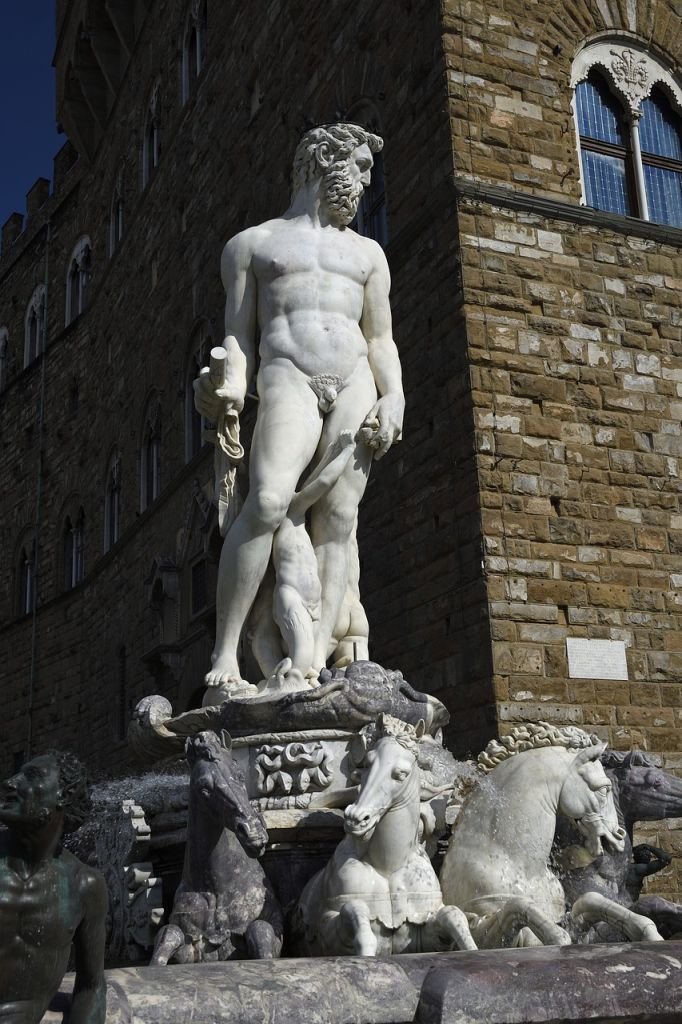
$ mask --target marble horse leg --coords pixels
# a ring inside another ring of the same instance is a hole
[[[185,937],[183,932],[176,924],[169,924],[161,928],[156,938],[155,944],[152,956],[150,961],[150,965],[159,965],[166,966],[173,955],[185,945]]]
[[[580,897],[572,906],[571,914],[578,922],[580,926],[584,924],[593,924],[604,921],[620,930],[632,941],[664,941],[652,920],[634,912],[596,892],[589,892]]]
[[[553,922],[539,910],[531,898],[518,896],[510,898],[496,913],[481,917],[473,927],[474,936],[480,948],[498,948],[514,946],[518,943],[519,933],[527,929],[539,939],[542,945],[571,945],[571,938],[566,930]]]
[[[468,950],[473,950],[477,948],[470,931],[469,924],[465,913],[457,907],[451,906],[444,906],[427,920],[424,926],[422,946],[425,951]]]

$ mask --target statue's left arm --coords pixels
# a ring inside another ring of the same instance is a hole
[[[71,1006],[67,1019],[67,1024],[104,1024],[106,1013],[106,985],[104,975],[104,956],[108,899],[106,885],[100,873],[86,868],[82,876],[81,891],[84,902],[84,915],[74,935],[75,969],[75,981]]]
[[[403,392],[401,367],[397,348],[393,339],[389,297],[390,287],[390,274],[383,251],[376,243],[371,242],[373,261],[373,267],[365,286],[363,312],[361,320],[361,328],[368,345],[368,358],[378,392],[380,397],[366,418],[364,428],[369,446],[375,449],[375,458],[380,458],[387,452],[393,443],[401,438],[405,401]]]

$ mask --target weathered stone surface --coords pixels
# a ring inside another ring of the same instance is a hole
[[[107,1024],[258,1024],[264,1021],[289,1020],[315,1024],[514,1024],[529,1022],[540,1024],[679,1024],[682,1001],[682,942],[660,943],[464,952],[382,958],[330,958],[208,964],[162,968],[132,968],[107,971],[108,997]],[[57,1009],[46,1013],[42,1024],[61,1024],[73,978],[67,975]]]
[[[682,999],[682,944],[641,944],[558,947],[497,951],[497,955],[461,952],[456,961],[433,968],[422,987],[417,1019],[422,1024],[520,1024],[531,1021],[546,1024],[581,1024],[592,1021],[602,1024],[624,1024],[629,1021],[650,1024],[678,1024]]]

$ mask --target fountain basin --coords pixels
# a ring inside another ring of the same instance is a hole
[[[682,941],[661,943],[635,943],[406,955],[389,958],[335,958],[244,961],[165,967],[133,967],[107,971],[108,997],[107,1024],[257,1024],[276,1020],[281,1024],[431,1024],[584,1024],[678,1024],[682,1016]],[[43,1019],[43,1024],[62,1024],[74,976],[67,975],[52,1008]]]

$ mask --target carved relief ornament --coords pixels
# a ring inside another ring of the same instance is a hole
[[[682,112],[682,90],[671,74],[646,51],[635,46],[628,40],[629,45],[612,41],[597,42],[589,45],[579,52],[573,62],[571,84],[574,89],[579,82],[586,79],[593,67],[598,66],[603,70],[610,81],[614,91],[623,99],[632,115],[639,116],[642,101],[650,95],[655,85],[662,85],[668,93],[674,105]]]

